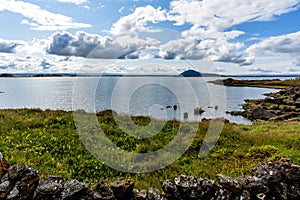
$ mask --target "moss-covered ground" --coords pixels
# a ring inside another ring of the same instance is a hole
[[[196,126],[189,122],[181,124],[186,134],[190,132],[196,132],[197,134],[192,144],[184,154],[172,164],[167,167],[148,173],[131,174],[118,171],[107,166],[93,157],[82,143],[75,126],[72,112],[31,109],[15,109],[13,110],[0,110],[0,151],[3,152],[11,165],[24,162],[29,166],[38,170],[43,178],[49,175],[58,175],[66,178],[75,178],[81,181],[88,183],[93,187],[100,179],[110,182],[121,176],[130,177],[135,181],[135,187],[140,189],[153,187],[160,188],[164,179],[172,179],[180,174],[192,175],[214,179],[216,174],[220,173],[231,176],[249,175],[252,168],[256,166],[260,161],[277,160],[283,157],[290,157],[295,163],[300,163],[300,122],[257,122],[252,125],[239,125],[228,123],[224,125],[221,135],[216,145],[206,157],[200,159],[197,155],[211,121],[205,121]],[[99,124],[109,139],[121,149],[134,152],[150,152],[161,148],[171,141],[178,130],[180,121],[167,121],[160,132],[151,138],[141,138],[130,135],[121,130],[115,122],[113,116],[109,110],[97,114]],[[133,119],[137,125],[142,126],[149,124],[150,119],[146,117],[134,117]],[[154,120],[150,123],[160,123]]]

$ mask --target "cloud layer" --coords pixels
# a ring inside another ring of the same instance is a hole
[[[0,8],[0,12],[4,10],[23,15],[26,19],[22,20],[21,24],[26,24],[30,26],[32,30],[63,30],[70,29],[87,28],[92,26],[89,24],[75,22],[74,23],[72,18],[63,15],[50,12],[46,10],[43,10],[40,6],[33,4],[21,1],[11,0],[1,0]]]
[[[24,42],[20,41],[13,41],[0,39],[0,52],[7,53],[16,53],[16,49],[19,47],[24,45]]]
[[[204,0],[200,1],[188,0],[175,0],[171,2],[169,19],[175,21],[177,25],[181,25],[185,23],[189,23],[200,29],[203,29],[217,31],[221,31],[225,30],[225,29],[244,22],[257,21],[268,21],[273,20],[276,16],[295,10],[299,0],[287,0],[283,1],[263,0],[242,0],[244,1],[236,0],[225,1],[223,0]]]
[[[236,63],[242,65],[247,65],[252,63],[253,59],[250,57],[245,57],[240,49],[243,47],[243,44],[238,42],[231,43],[226,40],[221,38],[217,39],[211,39],[197,40],[193,38],[183,38],[185,39],[174,40],[160,46],[160,50],[159,54],[161,58],[168,59],[202,59],[214,61],[227,62]]]
[[[112,26],[110,33],[114,35],[124,35],[133,34],[139,32],[148,32],[155,31],[147,26],[148,22],[155,23],[157,23],[161,21],[166,21],[167,19],[166,15],[166,11],[161,8],[156,9],[150,5],[148,5],[144,7],[139,7],[135,9],[135,10],[132,14],[125,16],[121,18],[115,23]]]
[[[243,1],[237,0],[226,1],[220,0],[204,0],[200,1],[188,0],[175,0],[170,2],[170,10],[148,6],[136,8],[132,14],[122,17],[112,26],[110,33],[116,36],[130,34],[138,34],[142,32],[150,32],[154,30],[148,24],[153,24],[166,21],[171,22],[178,26],[189,24],[192,27],[181,32],[181,38],[170,41],[157,47],[159,53],[153,56],[168,59],[206,59],[214,61],[236,63],[240,65],[251,65],[255,60],[255,55],[249,51],[244,51],[245,47],[243,43],[234,40],[245,33],[239,30],[228,30],[230,28],[241,23],[259,21],[268,21],[273,20],[278,16],[292,11],[298,9],[300,0],[293,0],[279,1],[267,0],[263,1],[259,0],[247,0]],[[138,54],[133,54],[131,58],[139,58]]]
[[[16,53],[21,46],[23,53],[39,53],[45,56],[66,56],[67,60],[62,59],[64,63],[71,63],[74,57],[105,59],[143,59],[160,58],[168,60],[176,59],[181,60],[208,60],[226,64],[233,63],[242,66],[256,64],[245,68],[251,72],[274,73],[279,71],[270,70],[270,66],[275,63],[279,65],[277,61],[265,63],[260,58],[269,56],[290,58],[279,64],[290,62],[290,65],[283,66],[289,72],[296,72],[300,62],[300,31],[262,39],[258,34],[256,40],[251,41],[252,46],[245,42],[248,36],[244,30],[238,30],[236,25],[253,22],[274,20],[281,15],[299,9],[300,5],[300,0],[287,0],[283,1],[265,0],[232,0],[228,1],[220,0],[176,0],[170,1],[169,7],[156,7],[149,5],[134,8],[130,14],[121,17],[110,26],[106,32],[102,30],[105,35],[93,34],[82,31],[67,33],[66,29],[79,29],[91,27],[91,24],[75,22],[74,18],[44,10],[39,6],[28,2],[13,0],[1,0],[0,11],[7,11],[23,15],[21,24],[29,25],[33,30],[53,30],[52,35],[45,39],[37,39],[30,44],[18,41],[0,40],[0,53]],[[55,69],[56,63],[52,60],[27,58],[23,60],[18,58],[18,61],[10,60],[5,62],[0,68],[4,69],[6,65],[14,69],[19,67],[38,68],[46,70]],[[93,5],[89,0],[55,0],[59,2],[73,4],[63,6],[86,5]],[[174,38],[160,27],[176,27],[179,31]],[[117,13],[125,13],[130,9],[122,6]],[[29,62],[37,62],[34,66]],[[246,39],[241,40],[244,36]]]
[[[198,41],[192,38],[188,38],[168,41],[170,42],[162,44],[158,41],[150,38],[142,39],[137,36],[133,37],[127,36],[110,37],[93,34],[89,34],[85,32],[78,32],[74,35],[68,32],[57,32],[49,38],[49,44],[46,50],[47,53],[52,54],[66,56],[74,56],[94,58],[109,59],[125,58],[132,59],[160,58],[167,59],[189,59],[193,60],[202,59],[215,61],[237,63],[241,65],[251,64],[252,60],[244,56],[239,50],[244,46],[240,43],[230,43],[226,40],[222,39],[207,39],[202,41]],[[142,51],[147,51],[148,48],[154,50],[149,53],[141,52]]]
[[[147,48],[147,46],[157,43],[157,41],[149,38],[145,39],[141,39],[136,37],[125,36],[121,36],[113,39],[110,37],[93,34],[89,34],[85,32],[78,32],[74,35],[68,32],[56,32],[49,38],[50,42],[48,48],[46,49],[47,53],[51,54],[67,56],[74,56],[94,58],[108,59],[112,59],[125,58],[126,55],[138,50]]]

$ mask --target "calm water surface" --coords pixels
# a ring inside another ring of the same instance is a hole
[[[224,113],[225,111],[242,110],[241,104],[247,99],[264,98],[263,94],[279,90],[269,89],[245,87],[227,87],[215,85],[206,81],[216,79],[211,77],[199,78],[195,77],[191,78],[177,77],[76,77],[44,77],[42,78],[0,78],[0,108],[4,109],[9,108],[36,108],[72,111],[71,110],[83,109],[91,112],[100,111],[106,109],[113,109],[119,113],[137,115],[151,116],[158,119],[172,119],[174,118],[182,120],[197,121],[203,118],[225,117],[231,121],[237,123],[249,124],[250,122],[242,117],[234,117]],[[201,115],[194,115],[193,109],[199,106],[206,111]],[[188,112],[188,119],[183,119],[183,112]],[[176,110],[172,109],[174,105],[178,106]]]

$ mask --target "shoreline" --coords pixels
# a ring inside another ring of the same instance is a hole
[[[192,77],[190,78],[201,77],[216,77],[233,78],[237,78],[237,77],[241,78],[245,77],[246,78],[264,78],[262,77],[269,78],[273,78],[286,77],[295,78],[300,77],[300,74],[274,74],[270,75],[264,74],[260,75],[252,74],[245,74],[237,75],[231,74],[233,75],[227,74],[229,75],[210,73],[188,74],[187,75],[180,73],[182,74],[117,74],[103,73],[105,74],[99,73],[0,73],[0,78],[32,78],[39,77],[37,78],[46,77],[97,77],[101,76],[106,77],[176,77],[187,78]]]
[[[229,79],[211,81],[211,83],[219,85],[223,85],[228,87],[232,86],[237,87],[252,87],[269,88],[280,89],[280,91],[278,92],[266,94],[266,98],[262,99],[245,100],[243,107],[244,111],[232,111],[227,113],[237,116],[242,116],[252,121],[259,120],[281,121],[292,120],[296,121],[300,121],[300,78],[284,80],[275,79],[271,80],[236,80],[231,78],[227,78]]]
[[[281,89],[285,89],[290,87],[299,85],[300,87],[300,78],[298,77],[294,78],[296,79],[279,80],[281,79],[273,79],[253,80],[237,80],[232,78],[222,79],[218,79],[214,81],[208,81],[209,83],[213,83],[213,84],[226,86],[241,87],[251,87],[268,88]]]

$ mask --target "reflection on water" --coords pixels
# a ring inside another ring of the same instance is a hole
[[[245,99],[264,98],[263,94],[278,90],[260,88],[240,87],[227,87],[215,85],[206,82],[215,79],[211,77],[199,78],[195,77],[191,78],[177,77],[103,77],[99,78],[95,77],[52,77],[44,78],[0,78],[0,97],[0,108],[28,108],[57,109],[69,111],[76,109],[84,109],[88,111],[100,111],[106,109],[113,109],[119,113],[138,115],[149,115],[158,119],[178,119],[183,120],[183,113],[188,112],[188,121],[197,121],[203,118],[225,117],[231,121],[237,123],[243,123],[248,124],[250,122],[242,117],[237,117],[225,114],[225,111],[240,110],[242,109],[241,105]],[[206,111],[201,115],[194,115],[194,108],[201,106]],[[217,109],[214,108],[217,104]]]

